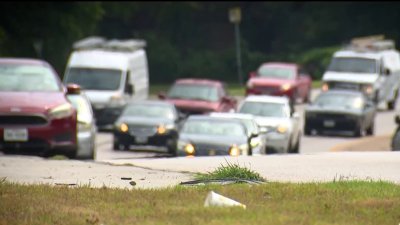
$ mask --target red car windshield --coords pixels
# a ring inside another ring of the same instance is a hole
[[[170,90],[167,97],[172,98],[186,99],[197,100],[212,101],[214,102],[219,100],[218,92],[218,88],[215,86],[206,85],[186,84],[175,84]]]
[[[58,83],[54,73],[48,68],[43,66],[37,65],[8,64],[0,64],[0,91],[25,92],[46,92],[61,91],[61,88]]]
[[[290,68],[278,67],[265,66],[261,66],[258,71],[258,76],[261,77],[266,77],[282,79],[293,79],[295,75],[295,74],[294,70]]]

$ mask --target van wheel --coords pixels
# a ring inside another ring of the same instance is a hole
[[[392,144],[391,142],[392,151],[400,151],[400,131],[398,128],[392,138]]]
[[[366,131],[366,134],[369,135],[373,135],[374,133],[374,120]]]
[[[396,90],[395,95],[393,100],[388,102],[387,105],[387,106],[389,110],[393,110],[395,109],[398,96],[398,90]]]

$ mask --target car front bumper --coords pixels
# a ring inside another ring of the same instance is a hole
[[[67,151],[71,152],[76,151],[77,147],[77,121],[73,118],[67,118],[63,119],[52,120],[49,124],[44,125],[25,125],[1,125],[0,130],[0,149],[9,150],[17,150],[17,149],[30,151],[35,150],[41,151],[45,150],[58,150]],[[26,141],[15,141],[5,140],[5,129],[26,129],[28,137]]]
[[[283,153],[287,153],[290,140],[290,137],[288,133],[282,134],[275,132],[271,132],[266,135],[266,148],[267,152]]]
[[[160,149],[159,147],[169,147],[175,145],[173,144],[177,142],[177,135],[172,132],[168,132],[165,134],[154,134],[150,136],[139,137],[129,133],[129,132],[124,133],[119,131],[114,131],[113,133],[114,139],[114,143],[117,143],[129,146],[133,146],[134,148],[149,149],[149,148]]]

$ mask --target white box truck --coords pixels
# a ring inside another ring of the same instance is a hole
[[[349,89],[363,91],[370,99],[374,100],[376,104],[386,104],[389,110],[393,110],[399,93],[400,81],[400,54],[395,48],[394,41],[390,40],[385,40],[382,35],[375,36],[360,38],[356,38],[352,40],[351,45],[334,53],[333,57],[328,68],[325,72],[322,79],[322,91],[333,89]]]
[[[64,83],[74,83],[80,85],[82,89],[88,97],[92,105],[94,112],[97,126],[101,129],[110,129],[120,114],[125,105],[131,100],[136,100],[147,99],[149,95],[149,74],[146,53],[144,49],[146,42],[142,40],[115,40],[107,41],[103,38],[99,37],[90,37],[74,43],[74,49],[69,58],[66,68],[65,74],[63,79]]]

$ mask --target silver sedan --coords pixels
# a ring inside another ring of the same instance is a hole
[[[243,102],[239,105],[238,110],[239,113],[245,113],[254,115],[256,121],[263,131],[267,132],[266,145],[266,153],[299,153],[299,149],[301,138],[300,118],[298,114],[290,105],[289,98],[284,97],[262,95],[260,96],[249,96],[245,98]]]

